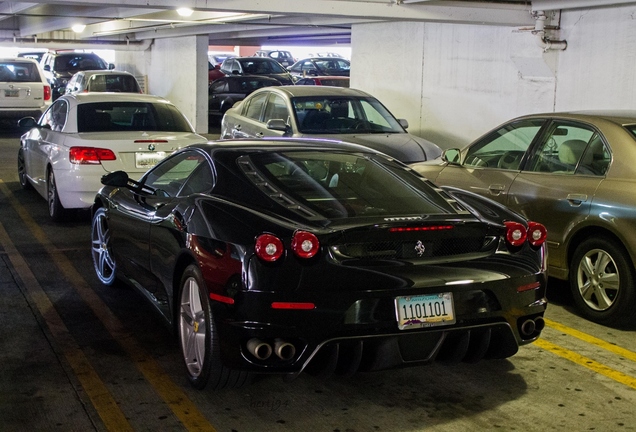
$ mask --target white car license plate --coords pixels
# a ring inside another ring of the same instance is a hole
[[[454,313],[453,297],[451,292],[427,295],[404,296],[395,298],[396,315],[398,322],[398,328],[402,330],[410,328],[430,327],[454,324],[456,320]]]
[[[135,162],[136,168],[150,168],[156,165],[160,161],[170,154],[168,152],[135,152]]]
[[[19,97],[19,90],[9,90],[5,89],[4,92],[5,97]]]

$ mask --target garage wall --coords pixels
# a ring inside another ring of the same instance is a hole
[[[543,52],[535,36],[527,29],[488,26],[405,22],[357,25],[352,28],[352,61],[351,84],[376,96],[398,117],[406,118],[410,123],[409,131],[438,143],[443,148],[463,146],[491,128],[517,115],[536,112],[576,109],[609,108],[634,108],[634,59],[636,52],[633,16],[636,16],[636,7],[615,7],[588,10],[562,11],[561,32],[550,35],[554,39],[565,39],[568,43],[568,50]]]

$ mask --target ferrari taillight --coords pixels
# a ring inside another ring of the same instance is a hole
[[[522,245],[525,241],[527,237],[527,231],[526,227],[522,224],[517,222],[510,221],[506,221],[504,224],[506,228],[506,239],[509,244],[514,247],[518,247]]]
[[[291,246],[292,250],[298,257],[307,259],[315,256],[319,249],[320,245],[317,237],[313,234],[309,232],[303,231],[296,231],[293,237]]]
[[[75,164],[99,164],[103,161],[112,160],[116,160],[116,156],[114,152],[109,149],[89,147],[71,147],[69,151],[69,162]]]
[[[279,259],[283,255],[284,249],[282,241],[274,235],[268,234],[261,234],[256,238],[255,249],[256,255],[261,259],[268,262],[273,262]]]
[[[536,222],[528,222],[528,227],[527,231],[528,241],[531,245],[536,247],[542,245],[545,241],[547,237],[547,231],[544,225]]]
[[[506,240],[508,244],[514,247],[520,247],[527,240],[530,245],[537,247],[542,245],[545,241],[547,237],[547,231],[544,225],[536,222],[529,221],[527,228],[519,222],[507,221],[504,224],[506,228]]]

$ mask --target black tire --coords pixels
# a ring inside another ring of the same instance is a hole
[[[62,205],[60,201],[55,180],[55,177],[52,169],[49,169],[47,177],[47,199],[49,211],[49,215],[54,222],[60,222],[64,221],[67,217],[68,212]]]
[[[107,214],[104,208],[98,208],[92,219],[91,238],[92,242],[91,249],[92,257],[96,274],[98,278],[104,285],[111,286],[115,284],[117,276],[117,266],[112,253],[111,244],[111,233],[108,224],[108,219]]]
[[[27,177],[26,168],[24,157],[24,151],[21,147],[18,152],[17,163],[18,176],[21,187],[25,190],[30,190],[34,188],[29,181]]]
[[[621,324],[627,321],[632,313],[636,304],[636,294],[634,284],[634,270],[629,255],[621,244],[611,239],[596,237],[591,237],[580,244],[575,250],[570,265],[569,282],[575,303],[579,311],[585,318],[604,325],[612,325]]]
[[[215,390],[240,387],[249,380],[251,374],[230,369],[223,365],[220,358],[220,345],[210,305],[207,289],[199,268],[195,265],[190,265],[185,269],[180,282],[177,322],[177,332],[188,379],[195,388],[202,389],[208,385]]]

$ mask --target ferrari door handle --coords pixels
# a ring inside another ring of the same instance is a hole
[[[583,202],[587,201],[587,197],[588,198],[586,194],[567,194],[567,199],[570,204],[570,205],[577,206],[581,205]]]

